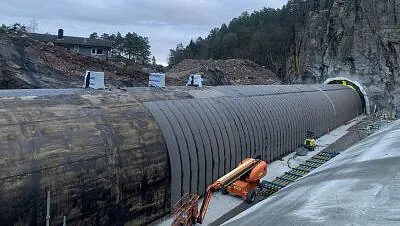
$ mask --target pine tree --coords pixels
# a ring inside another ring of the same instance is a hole
[[[89,37],[92,38],[108,40],[112,41],[112,45],[111,54],[114,56],[118,56],[127,57],[135,62],[142,64],[150,64],[150,58],[151,54],[150,49],[151,47],[148,38],[139,35],[134,32],[129,32],[124,36],[119,32],[116,34],[110,34],[104,33],[99,37],[97,33],[93,32]]]
[[[97,33],[98,32],[92,32],[94,33],[90,34],[89,38],[95,39],[99,39],[99,37]]]
[[[300,44],[296,38],[297,28],[305,26],[306,17],[310,11],[315,10],[315,6],[310,6],[310,1],[298,0],[289,0],[287,4],[281,9],[266,8],[252,13],[244,12],[237,18],[233,18],[228,24],[223,24],[218,28],[212,29],[206,38],[199,38],[195,41],[191,40],[186,47],[179,43],[176,48],[170,50],[170,54],[168,60],[170,66],[177,64],[183,60],[188,58],[197,59],[207,59],[211,58],[216,59],[242,58],[251,60],[270,69],[280,76],[284,76],[288,58],[294,58],[296,63],[299,61],[298,50]]]

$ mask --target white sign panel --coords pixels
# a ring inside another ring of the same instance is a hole
[[[149,87],[154,87],[165,88],[165,74],[161,73],[150,73],[149,78]]]
[[[203,79],[201,75],[195,74],[193,74],[189,76],[189,79],[186,85],[187,86],[202,87],[202,83]]]
[[[100,89],[104,89],[105,88],[104,81],[104,72],[98,72],[90,71],[86,71],[84,82],[84,88]]]

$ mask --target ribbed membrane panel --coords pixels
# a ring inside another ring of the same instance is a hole
[[[216,87],[215,89],[224,95],[223,97],[148,102],[144,104],[150,111],[158,122],[164,136],[169,156],[171,172],[171,203],[175,203],[184,193],[192,193],[203,194],[208,185],[231,170],[244,158],[261,155],[261,158],[269,162],[280,158],[292,152],[301,145],[308,130],[314,131],[318,137],[354,118],[361,113],[361,101],[359,95],[352,89],[338,85],[316,86],[294,85],[296,86],[240,86]]]

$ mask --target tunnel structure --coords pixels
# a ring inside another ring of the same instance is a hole
[[[217,87],[216,89],[224,95],[216,98],[191,99],[149,102],[144,104],[156,119],[160,127],[166,143],[170,161],[171,175],[171,201],[174,202],[187,193],[203,194],[208,186],[235,167],[243,158],[260,156],[268,162],[279,159],[301,146],[307,131],[313,131],[318,137],[354,118],[361,113],[361,101],[359,95],[353,90],[341,85],[333,85],[329,86],[271,86]]]
[[[59,226],[65,216],[69,225],[105,225],[116,224],[139,225],[146,224],[168,213],[172,204],[186,193],[203,193],[207,185],[231,170],[244,158],[260,155],[262,159],[270,162],[290,153],[302,144],[306,131],[314,131],[318,137],[361,114],[362,106],[360,95],[349,87],[337,85],[289,86],[236,86],[194,88],[172,87],[166,89],[128,88],[126,92],[68,90],[56,95],[48,94],[38,91],[28,91],[29,95],[14,93],[12,97],[0,97],[0,151],[2,155],[0,165],[0,221],[7,225],[18,224],[41,225],[45,224],[47,192],[50,192],[51,223]]]
[[[359,95],[361,99],[362,107],[362,112],[368,114],[372,113],[371,112],[371,104],[366,91],[364,87],[358,82],[349,78],[345,77],[331,77],[333,78],[329,78],[323,83],[326,84],[339,84],[347,86],[350,88],[354,89]]]

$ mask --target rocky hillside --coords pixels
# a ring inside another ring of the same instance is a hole
[[[129,86],[146,86],[148,81],[148,76],[143,69],[125,62],[119,61],[107,61],[93,58],[69,52],[62,48],[49,43],[43,43],[29,39],[24,35],[13,35],[0,33],[0,89],[39,88],[65,88],[82,87],[83,81],[83,76],[86,70],[105,71],[106,80],[105,82],[107,87]]]
[[[21,34],[10,34],[0,33],[0,89],[41,88],[69,88],[82,87],[85,70],[105,71],[106,87],[120,87],[147,86],[149,69],[133,64],[128,60],[124,59],[102,60],[66,51],[64,48],[55,46],[51,43],[46,43],[35,41]],[[189,74],[194,73],[202,73],[205,77],[205,85],[211,85],[252,84],[279,84],[280,82],[274,73],[248,60],[227,60],[223,61],[205,60],[193,61],[195,60],[187,60],[172,68],[168,74],[167,85],[185,85]]]
[[[300,83],[320,83],[331,77],[347,77],[362,84],[367,92],[372,104],[377,104],[378,108],[397,112],[397,116],[400,116],[400,10],[400,0],[356,0],[352,1],[334,0],[312,0],[320,8],[310,12],[305,25],[296,35],[296,42],[292,52],[295,53],[288,59],[287,68],[287,73],[290,77],[291,82]]]
[[[235,85],[242,84],[240,85],[261,84],[280,84],[280,81],[274,73],[249,60],[236,59],[224,60],[198,60],[186,59],[171,68],[167,75],[167,80],[168,84],[180,85],[184,85],[190,74],[202,74],[204,77],[204,84],[212,86],[223,85]]]
[[[171,50],[171,62],[179,62],[184,59],[190,58],[197,59],[218,59],[241,58],[249,59],[271,70],[280,77],[284,83],[324,83],[328,78],[339,77],[345,77],[362,85],[368,96],[372,107],[376,105],[378,110],[388,110],[392,114],[396,112],[400,118],[400,89],[399,85],[400,37],[400,0],[288,0],[286,5],[279,9],[266,8],[250,13],[245,13],[218,28],[213,29],[207,37],[193,40],[184,48],[180,43],[175,50]]]

